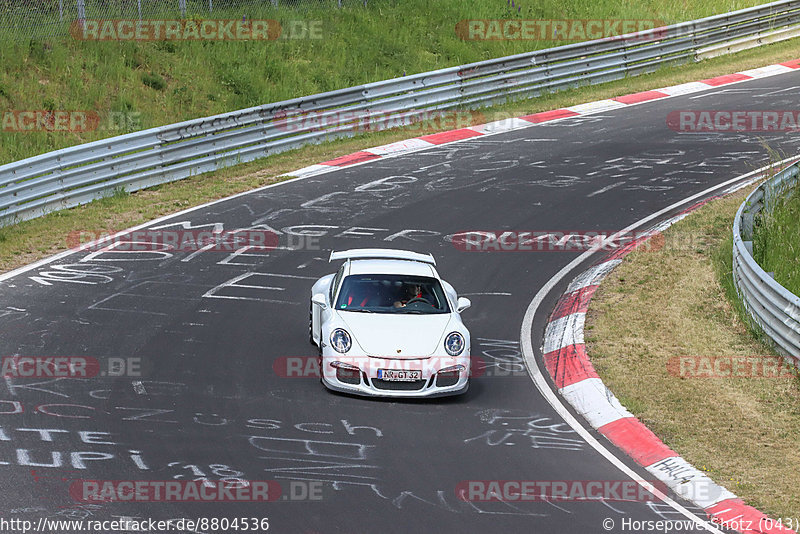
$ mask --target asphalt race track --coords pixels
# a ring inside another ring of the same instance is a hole
[[[300,250],[231,252],[78,252],[0,282],[0,356],[86,356],[98,359],[104,371],[110,358],[141,358],[142,376],[75,379],[7,378],[0,383],[0,516],[37,521],[41,518],[268,518],[271,532],[315,533],[388,532],[486,532],[603,533],[602,519],[629,520],[684,519],[668,504],[638,501],[464,502],[455,495],[458,483],[471,480],[627,480],[626,476],[580,438],[542,397],[527,374],[520,349],[521,320],[536,291],[580,252],[465,252],[445,237],[466,230],[617,230],[674,203],[767,163],[763,141],[788,155],[799,153],[800,138],[789,133],[677,133],[665,125],[669,111],[690,109],[767,110],[799,109],[800,73],[789,73],[612,111],[446,145],[288,182],[201,208],[149,226],[176,229],[182,224],[228,230],[254,227],[279,230],[281,244],[301,243]],[[441,275],[474,303],[463,315],[473,337],[472,354],[486,361],[486,376],[474,378],[467,395],[455,398],[400,402],[365,399],[330,393],[313,377],[281,377],[282,357],[317,356],[307,339],[308,299],[313,280],[336,269],[326,261],[330,251],[366,246],[406,248],[435,255]],[[186,480],[223,477],[278,481],[286,498],[270,503],[225,502],[209,503],[79,503],[68,491],[75,480]],[[547,298],[533,324],[533,347],[540,348],[545,319],[569,276]],[[301,495],[309,486],[317,492],[312,500]],[[637,473],[646,474],[623,458]]]

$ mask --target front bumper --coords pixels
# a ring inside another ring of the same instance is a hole
[[[323,365],[322,382],[327,388],[336,391],[365,396],[408,398],[425,398],[456,395],[465,393],[469,387],[470,358],[466,350],[458,359],[458,364],[464,368],[458,371],[452,371],[444,370],[423,372],[420,380],[408,381],[392,381],[379,379],[374,371],[374,366],[366,365],[350,365],[359,369],[336,369],[330,364],[336,360],[335,355],[323,358]]]

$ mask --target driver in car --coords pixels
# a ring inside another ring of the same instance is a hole
[[[408,302],[414,299],[419,298],[424,298],[422,295],[422,287],[416,283],[411,285],[406,285],[404,289],[405,289],[405,297],[400,300],[394,302],[393,306],[396,308],[405,307]]]

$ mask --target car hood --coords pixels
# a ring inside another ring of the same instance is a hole
[[[368,355],[402,359],[410,359],[430,356],[441,348],[441,341],[451,320],[451,314],[430,314],[426,315],[404,314],[389,314],[350,312],[339,313],[339,315],[353,339]]]

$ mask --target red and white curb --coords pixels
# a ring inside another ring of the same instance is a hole
[[[693,93],[729,84],[786,73],[800,68],[800,59],[782,63],[699,81],[686,83],[573,106],[519,117],[500,120],[484,124],[421,136],[367,149],[333,159],[322,163],[309,166],[287,173],[288,176],[301,177],[309,177],[352,165],[415,152],[439,145],[531,127],[536,124],[547,123],[568,118],[590,115],[661,99]]]
[[[589,359],[584,341],[584,324],[590,301],[603,279],[621,262],[622,258],[649,239],[709,201],[747,185],[756,180],[750,180],[714,197],[699,202],[653,228],[643,237],[628,244],[574,278],[560,298],[549,319],[544,336],[542,351],[545,366],[560,394],[593,427],[645,469],[681,496],[705,510],[714,522],[746,534],[767,533],[793,534],[792,530],[779,525],[758,510],[747,505],[730,491],[714,482],[704,473],[694,467],[667,446],[623,406],[598,376]]]

